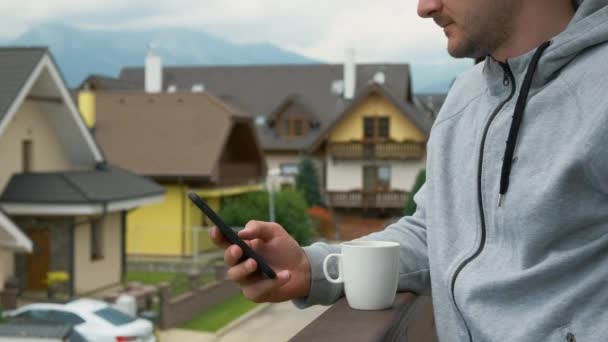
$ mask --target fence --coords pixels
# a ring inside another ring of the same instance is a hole
[[[161,329],[167,329],[175,327],[195,317],[201,313],[207,311],[212,307],[225,301],[237,295],[241,292],[239,287],[231,281],[225,279],[226,268],[223,266],[216,267],[216,281],[201,286],[201,279],[199,273],[194,273],[189,275],[190,291],[173,298],[171,292],[169,283],[163,283],[159,285],[160,313],[160,319],[159,324]]]

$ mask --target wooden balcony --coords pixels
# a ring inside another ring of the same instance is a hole
[[[438,342],[436,333],[431,301],[429,297],[418,297],[410,293],[398,293],[392,308],[387,310],[373,311],[364,311],[351,309],[343,298],[297,334],[290,341],[294,342],[315,341],[396,341],[419,342]]]
[[[356,190],[354,191],[337,192],[329,191],[326,194],[329,205],[335,208],[359,208],[366,209],[370,208],[377,209],[403,209],[409,192],[396,190],[388,191],[362,191]]]
[[[341,160],[408,160],[412,159],[416,160],[424,158],[425,147],[424,144],[415,142],[346,142],[342,143],[330,143],[327,148],[332,159]]]

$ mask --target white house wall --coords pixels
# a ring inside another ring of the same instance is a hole
[[[359,190],[363,189],[363,167],[367,165],[376,165],[380,166],[387,165],[391,165],[391,179],[390,188],[393,190],[399,190],[410,191],[414,185],[415,179],[420,170],[425,167],[425,161],[392,161],[388,162],[380,161],[337,161],[330,158],[326,159],[327,165],[327,180],[326,187],[327,191],[342,191]]]

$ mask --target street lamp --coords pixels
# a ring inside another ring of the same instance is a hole
[[[274,195],[276,177],[280,176],[280,169],[275,168],[273,169],[269,169],[266,180],[266,185],[268,193],[269,211],[269,222],[275,222],[276,220],[275,210]]]

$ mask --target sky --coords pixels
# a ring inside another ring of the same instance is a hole
[[[447,41],[441,29],[436,26],[432,20],[419,18],[416,13],[417,0],[190,0],[173,0],[169,1],[141,0],[0,0],[0,21],[2,25],[0,39],[11,39],[40,23],[57,22],[83,28],[132,30],[167,27],[182,27],[199,29],[224,39],[240,43],[269,42],[283,48],[318,60],[335,63],[343,61],[346,49],[355,48],[357,60],[363,62],[423,62],[427,64],[455,63],[445,52]]]

